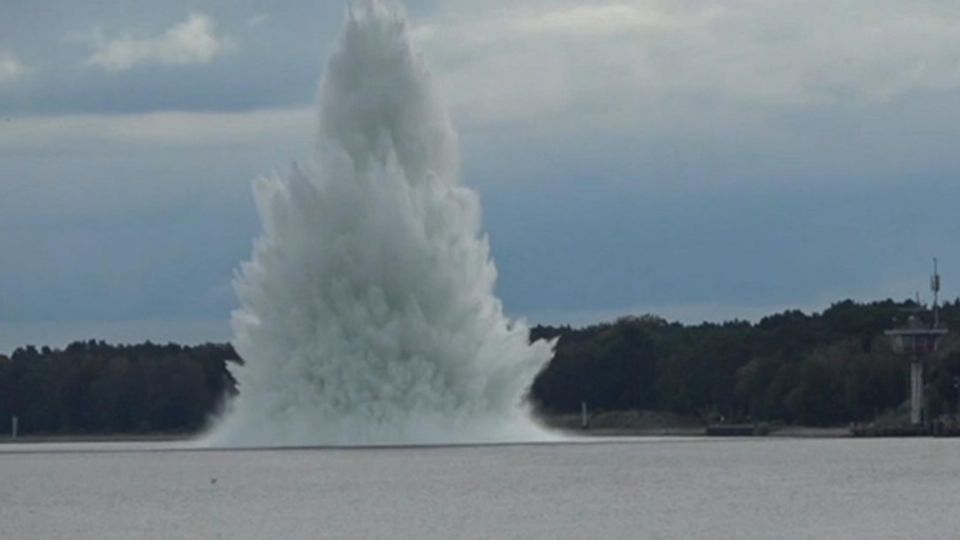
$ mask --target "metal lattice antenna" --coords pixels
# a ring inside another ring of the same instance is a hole
[[[934,272],[931,278],[931,290],[933,294],[934,328],[939,328],[939,308],[938,299],[941,286],[940,276],[938,272],[938,260],[935,256],[933,259],[934,267]]]

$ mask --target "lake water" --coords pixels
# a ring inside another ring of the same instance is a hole
[[[960,539],[960,440],[635,439],[568,444],[387,449],[314,449],[242,451],[186,451],[162,444],[94,444],[0,445],[0,539],[244,539],[387,538],[410,539],[486,538],[797,539]]]

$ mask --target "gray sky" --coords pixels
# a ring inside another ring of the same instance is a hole
[[[956,2],[891,0],[711,1],[426,0],[409,4],[416,38],[452,110],[463,144],[465,182],[479,191],[500,274],[499,289],[509,313],[538,322],[587,322],[631,312],[655,312],[686,321],[749,317],[788,307],[820,309],[836,299],[904,298],[924,288],[930,257],[940,255],[948,298],[957,295],[960,227],[960,153],[953,148],[960,132],[960,8]],[[247,257],[258,226],[250,190],[251,180],[311,154],[315,91],[323,62],[335,43],[344,1],[170,1],[166,2],[6,0],[0,20],[0,352],[21,344],[84,338],[184,340],[227,339],[233,270]]]

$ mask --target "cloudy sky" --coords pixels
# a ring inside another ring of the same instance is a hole
[[[582,323],[632,312],[654,312],[685,321],[755,316],[788,307],[820,310],[836,299],[904,298],[924,289],[931,256],[940,255],[947,297],[960,290],[960,151],[960,3],[929,0],[717,0],[410,0],[415,38],[452,110],[463,143],[464,181],[480,193],[500,275],[499,289],[509,313],[535,321]],[[292,0],[281,2],[174,0],[168,2],[4,0],[0,22],[0,352],[26,342],[59,344],[76,338],[183,340],[228,339],[232,272],[248,255],[259,226],[251,198],[251,180],[311,154],[316,85],[344,15],[344,0]]]

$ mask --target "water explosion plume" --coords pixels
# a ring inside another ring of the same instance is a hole
[[[481,234],[481,209],[476,193],[460,184],[458,145],[455,132],[419,55],[412,49],[401,9],[385,0],[362,0],[350,7],[338,49],[330,61],[319,94],[319,131],[315,162],[258,182],[255,195],[264,228],[249,262],[243,265],[234,285],[242,307],[233,315],[234,343],[246,363],[235,371],[241,393],[210,439],[214,445],[380,444],[498,441],[544,438],[545,433],[531,421],[523,401],[532,380],[552,354],[552,343],[529,343],[527,326],[507,319],[493,291],[496,274],[486,237]]]

